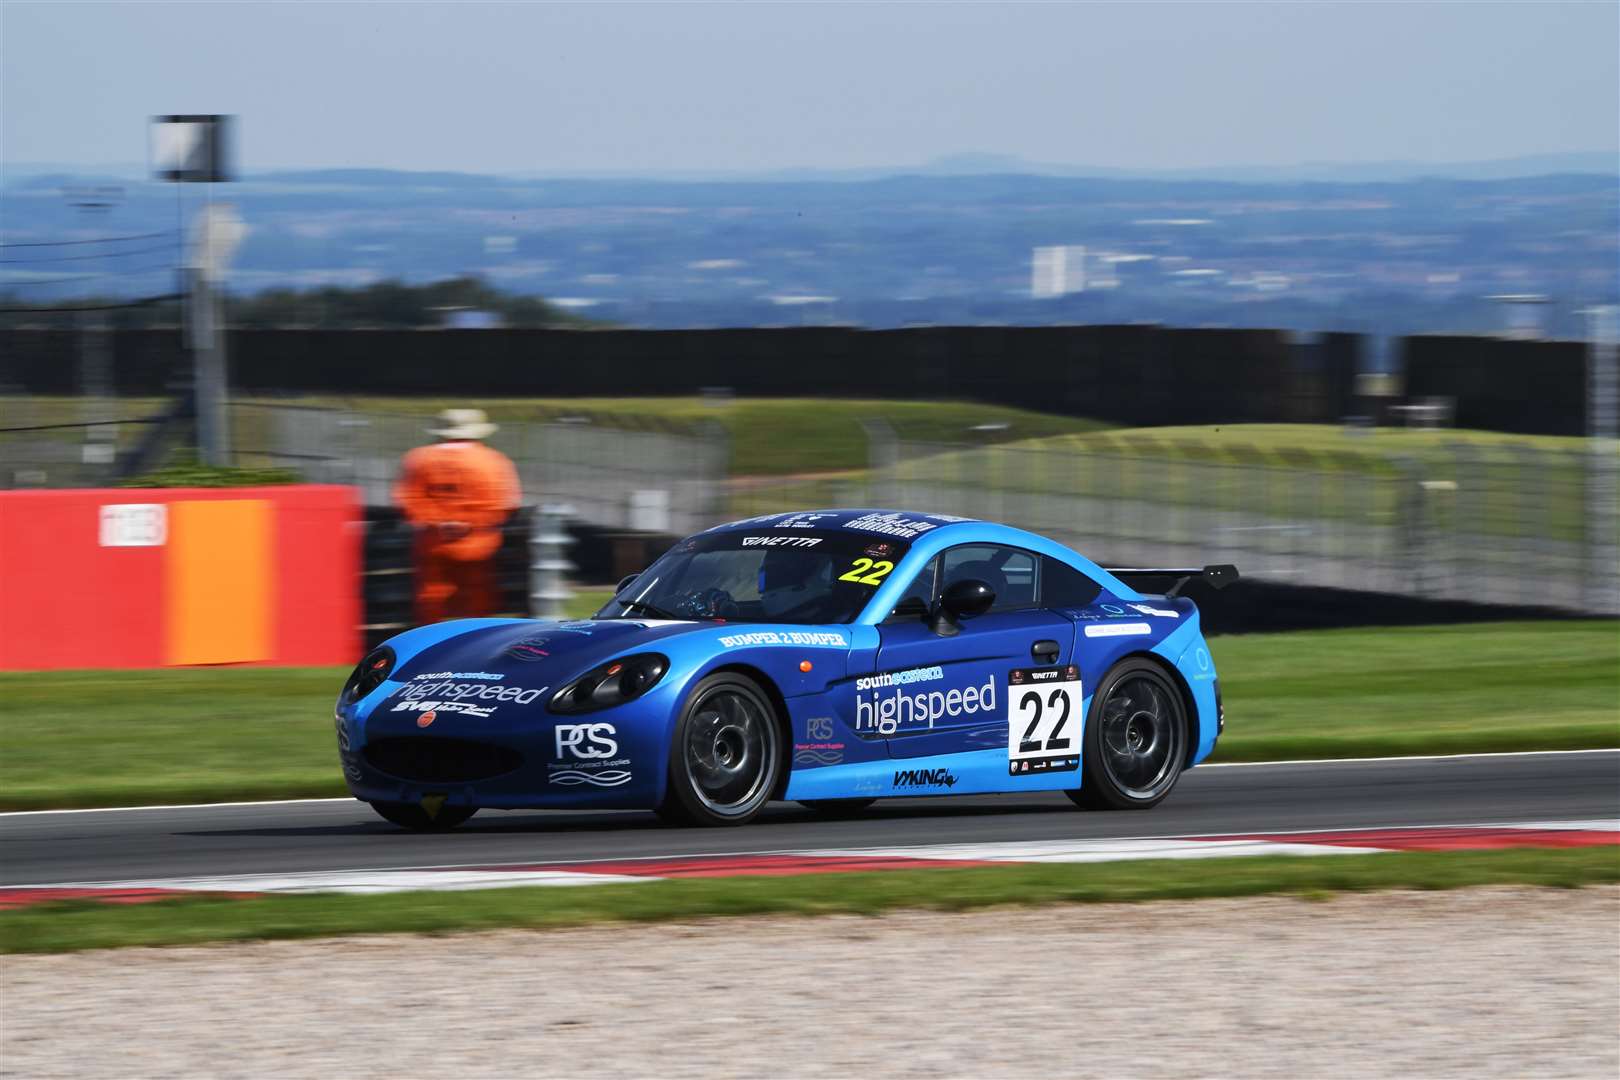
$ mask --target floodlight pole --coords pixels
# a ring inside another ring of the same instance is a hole
[[[189,313],[194,362],[194,385],[198,450],[201,464],[223,468],[230,464],[230,437],[226,397],[227,377],[227,357],[220,292],[204,266],[190,267]]]
[[[1587,431],[1590,456],[1587,472],[1587,540],[1592,608],[1612,615],[1620,612],[1620,507],[1617,503],[1617,439],[1620,435],[1620,305],[1603,305],[1587,309],[1588,329],[1587,400],[1588,406]]]
[[[194,357],[193,395],[198,450],[201,463],[215,467],[229,465],[230,447],[226,402],[227,362],[224,337],[221,283],[226,265],[244,230],[234,213],[220,214],[212,203],[212,183],[231,179],[229,165],[229,117],[212,114],[174,114],[152,117],[152,166],[157,179],[177,183],[200,182],[208,185],[206,205],[199,218],[184,281],[189,300],[187,314],[189,341]]]

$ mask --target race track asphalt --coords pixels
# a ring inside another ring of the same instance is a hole
[[[1007,841],[1119,838],[1325,829],[1579,820],[1620,817],[1620,751],[1243,765],[1197,768],[1185,774],[1172,798],[1148,813],[1079,812],[1061,794],[884,800],[851,819],[827,820],[793,804],[775,804],[751,826],[732,829],[677,828],[664,825],[649,812],[486,811],[451,833],[418,835],[387,825],[361,803],[345,800],[0,815],[0,886],[252,873],[582,861],[679,855]]]

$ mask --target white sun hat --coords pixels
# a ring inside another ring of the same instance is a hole
[[[438,415],[443,427],[429,429],[429,433],[446,440],[482,440],[494,433],[499,428],[494,424],[489,422],[484,411],[479,409],[452,408],[444,410]]]

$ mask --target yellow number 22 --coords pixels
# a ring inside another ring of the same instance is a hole
[[[838,578],[838,580],[876,586],[880,584],[883,577],[894,569],[894,564],[886,560],[877,560],[861,557],[854,560],[850,570]]]

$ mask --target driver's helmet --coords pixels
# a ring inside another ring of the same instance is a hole
[[[762,606],[768,614],[779,614],[798,606],[827,586],[831,565],[828,559],[812,551],[792,548],[773,548],[765,553],[758,574],[758,589]]]

